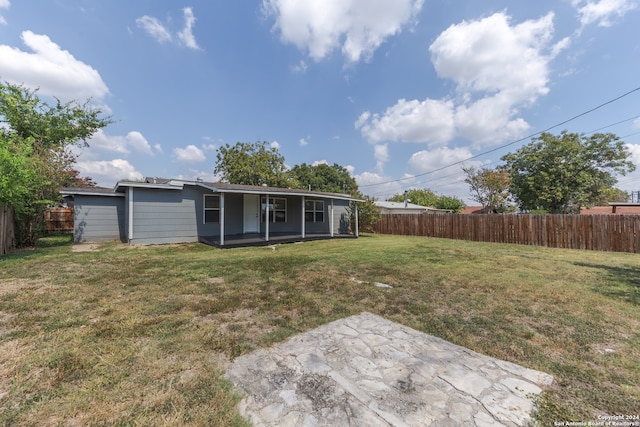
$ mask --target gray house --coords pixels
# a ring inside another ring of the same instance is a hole
[[[134,244],[151,244],[201,242],[221,247],[230,247],[342,237],[358,237],[357,199],[347,194],[327,193],[271,187],[153,178],[148,178],[143,182],[119,181],[113,189],[94,187],[76,187],[64,188],[61,192],[68,204],[74,207],[74,241],[79,242],[93,242],[117,240]],[[351,217],[355,218],[355,224],[351,224]]]

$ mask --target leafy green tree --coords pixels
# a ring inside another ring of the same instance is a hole
[[[220,174],[223,181],[234,184],[251,185],[265,185],[284,188],[292,187],[295,183],[289,176],[283,157],[275,147],[270,147],[267,142],[260,142],[252,143],[238,142],[232,146],[227,144],[218,150],[214,173]]]
[[[628,172],[635,170],[635,165],[629,160],[630,154],[624,143],[614,134],[597,133],[589,136],[564,131],[558,136],[545,132],[514,153],[507,154],[501,158],[505,163],[505,169],[511,177],[511,192],[523,210],[544,210],[550,213],[577,213],[582,206],[591,207],[600,200],[604,192],[617,182],[616,174],[624,175]]]
[[[480,203],[486,212],[491,213],[503,213],[512,211],[516,208],[511,202],[511,195],[509,191],[510,181],[510,177],[506,171],[497,169],[481,168],[477,169],[472,166],[470,167],[461,167],[466,176],[465,181],[470,187],[472,199]]]
[[[76,159],[70,150],[72,145],[87,146],[87,140],[99,129],[112,122],[109,118],[101,118],[101,110],[89,107],[88,101],[83,104],[77,102],[61,103],[58,99],[53,106],[38,98],[37,91],[32,91],[21,86],[7,83],[0,83],[0,173],[0,203],[10,204],[14,209],[16,224],[16,242],[19,247],[33,245],[43,227],[45,209],[60,200],[59,191],[62,186],[77,184],[76,176],[77,172],[72,169]]]
[[[450,210],[454,213],[458,213],[462,211],[466,205],[463,201],[455,197],[451,196],[447,196],[441,195],[439,198],[435,206],[434,207],[438,209],[445,209]]]
[[[365,201],[363,202],[358,202],[358,227],[361,232],[372,232],[374,226],[381,218],[381,211],[375,204],[375,199],[369,196],[364,195],[358,192],[353,195]],[[351,223],[352,227],[355,227],[355,209],[353,203],[350,208],[351,214]]]
[[[290,172],[290,176],[298,183],[300,188],[305,189],[310,189],[314,191],[340,193],[353,193],[358,190],[358,186],[355,180],[346,168],[340,165],[335,163],[331,166],[327,164],[309,165],[303,163],[300,165],[295,165]]]
[[[431,207],[435,207],[438,202],[439,196],[434,192],[428,189],[412,189],[403,193],[397,194],[388,199],[388,201],[397,202],[404,202],[406,197],[411,203],[422,206]]]
[[[428,189],[412,189],[404,193],[397,194],[388,199],[388,201],[399,202],[405,202],[405,197],[412,203],[422,206],[431,207],[439,209],[447,209],[457,213],[461,211],[465,206],[463,201],[454,197],[439,195]]]

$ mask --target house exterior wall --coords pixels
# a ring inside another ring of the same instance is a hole
[[[121,241],[126,241],[125,225],[125,197],[108,197],[84,195],[76,195],[74,198],[74,241],[78,243],[85,242],[98,242],[118,240]]]
[[[344,200],[333,200],[333,230],[334,234],[350,234],[350,223],[349,202]],[[331,204],[331,201],[328,201],[329,205]]]
[[[198,201],[201,207],[203,198],[199,191],[185,187],[182,191],[176,190],[167,190],[148,188],[132,188],[133,212],[128,212],[129,218],[133,218],[132,235],[128,241],[132,244],[150,244],[194,242],[198,242],[198,213],[202,214],[203,208],[197,209]]]

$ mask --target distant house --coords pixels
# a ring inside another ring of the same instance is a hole
[[[143,182],[119,181],[114,188],[78,187],[64,188],[61,192],[68,204],[74,206],[74,241],[79,242],[92,242],[116,240],[133,244],[161,244],[166,243],[201,242],[222,247],[228,247],[342,237],[358,237],[357,210],[357,202],[362,201],[346,194],[328,193],[269,187],[154,178],[148,178]],[[355,224],[351,224],[351,203],[354,207]]]
[[[482,206],[465,206],[461,212],[459,213],[464,214],[486,214],[487,210]]]
[[[591,208],[582,208],[579,214],[596,215],[608,215],[612,214],[623,215],[640,215],[640,203],[625,203],[619,202],[617,203],[609,203],[608,206],[595,206]]]
[[[410,203],[398,202],[380,201],[376,201],[375,204],[380,210],[383,215],[388,214],[417,214],[440,213],[448,213],[452,212],[451,210],[441,209],[432,208]]]

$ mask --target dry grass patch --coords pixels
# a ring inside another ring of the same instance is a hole
[[[221,375],[229,359],[339,318],[368,311],[474,350],[553,374],[557,383],[539,400],[541,425],[558,420],[591,421],[598,414],[633,413],[640,405],[640,298],[640,261],[638,255],[575,251],[394,236],[364,236],[359,239],[314,242],[279,246],[276,251],[257,248],[218,250],[198,244],[133,247],[102,243],[98,251],[74,252],[68,238],[48,238],[39,249],[0,257],[0,352],[0,424],[39,425],[245,425],[235,407],[238,398]],[[375,282],[388,283],[392,288],[376,288]]]

